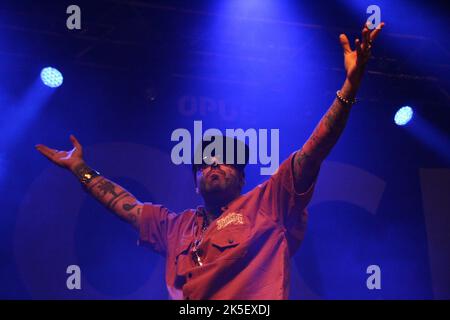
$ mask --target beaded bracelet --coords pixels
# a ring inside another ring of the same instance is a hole
[[[337,99],[341,101],[343,103],[350,106],[356,103],[357,102],[356,98],[350,99],[352,100],[348,99],[347,99],[342,96],[340,92],[340,90],[339,89],[336,93],[336,95]]]

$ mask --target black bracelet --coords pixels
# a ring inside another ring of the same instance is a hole
[[[77,168],[76,169],[76,175],[80,181],[83,185],[87,185],[96,177],[100,175],[100,173],[84,164],[83,164]]]
[[[336,93],[336,96],[338,100],[345,104],[349,106],[351,106],[357,102],[356,98],[351,99],[347,99],[342,96],[340,92],[340,90],[339,89]]]

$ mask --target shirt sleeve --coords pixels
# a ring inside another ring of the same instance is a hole
[[[138,245],[144,246],[148,246],[160,254],[165,254],[167,250],[168,239],[168,235],[171,229],[173,229],[175,219],[176,221],[177,214],[172,212],[162,205],[156,205],[148,202],[143,204],[143,208],[141,218],[139,225],[139,236]]]
[[[288,227],[290,227],[289,224],[308,218],[302,216],[307,214],[305,210],[311,199],[315,188],[317,177],[317,175],[311,185],[305,192],[299,193],[295,190],[294,163],[295,151],[280,165],[278,169],[267,182],[266,191],[268,199],[268,206],[271,213],[276,220],[280,221]]]

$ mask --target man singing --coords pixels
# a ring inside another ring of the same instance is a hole
[[[244,164],[229,164],[215,156],[200,164],[193,166],[196,191],[203,197],[204,205],[177,214],[160,205],[139,202],[132,194],[89,167],[83,159],[83,148],[72,134],[70,138],[74,148],[69,151],[59,151],[43,145],[35,146],[41,153],[56,164],[71,171],[80,181],[91,195],[119,216],[133,225],[139,232],[139,244],[146,245],[166,257],[166,282],[171,299],[288,299],[290,275],[290,259],[295,253],[304,237],[307,220],[306,206],[310,201],[321,164],[336,143],[346,124],[370,54],[373,42],[383,27],[382,23],[371,31],[366,23],[362,31],[362,39],[355,39],[355,50],[352,52],[347,36],[340,34],[340,41],[343,49],[346,78],[342,88],[337,91],[334,101],[302,148],[286,159],[269,179],[244,195],[240,193],[244,184]]]

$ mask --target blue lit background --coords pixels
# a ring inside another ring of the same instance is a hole
[[[360,33],[370,1],[200,1],[193,4],[178,1],[114,2],[106,1],[78,1],[82,11],[82,30],[68,31],[65,26],[67,1],[19,4],[5,1],[0,14],[0,67],[5,75],[0,82],[0,190],[2,194],[0,222],[1,263],[0,278],[2,298],[167,298],[163,277],[164,264],[159,256],[136,246],[136,233],[83,192],[71,175],[51,165],[33,149],[37,142],[63,149],[70,147],[69,134],[74,133],[85,146],[87,161],[98,170],[135,194],[139,199],[161,203],[176,211],[199,204],[201,199],[195,195],[189,168],[173,166],[167,158],[173,145],[169,137],[176,128],[193,129],[193,120],[203,120],[203,128],[280,128],[280,161],[301,147],[329,106],[345,77],[338,35],[345,32],[351,41]],[[293,260],[291,298],[356,299],[410,299],[450,297],[449,277],[433,283],[434,266],[450,266],[447,254],[440,252],[432,235],[449,220],[442,218],[448,205],[450,148],[449,139],[449,26],[445,2],[378,1],[386,28],[375,44],[373,55],[345,132],[322,168],[319,184],[310,207],[310,219],[306,239]],[[65,291],[65,265],[80,264],[87,286],[80,292]],[[64,83],[57,90],[43,86],[40,71],[46,66],[55,66],[63,73]],[[365,286],[365,267],[376,263],[382,268],[382,291],[369,291]],[[406,104],[414,109],[414,119],[402,128],[392,120],[396,112]],[[263,181],[257,166],[248,167],[246,191]],[[438,213],[437,225],[428,219]]]

